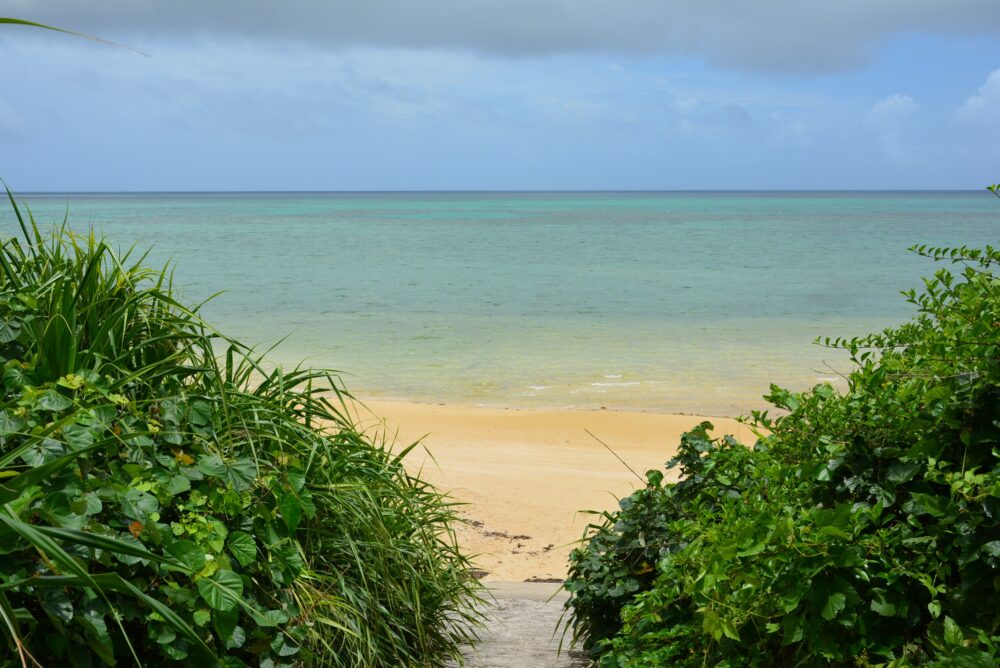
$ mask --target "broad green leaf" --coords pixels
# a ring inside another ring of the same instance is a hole
[[[1000,558],[1000,540],[994,540],[984,544],[982,550],[988,555],[992,557]]]
[[[23,451],[21,455],[22,460],[34,467],[40,467],[45,464],[57,461],[67,455],[67,450],[64,444],[52,438],[43,438],[40,442],[36,442],[30,447]]]
[[[175,630],[168,626],[160,628],[156,634],[154,639],[157,644],[163,644],[163,645],[171,643],[177,638],[177,634]]]
[[[63,591],[54,589],[45,589],[42,594],[41,600],[44,610],[49,614],[65,624],[67,624],[72,620],[74,613],[73,604]]]
[[[244,630],[241,626],[238,625],[233,628],[229,638],[224,641],[224,646],[228,649],[237,649],[243,647],[246,641],[246,634]]]
[[[300,647],[283,632],[279,632],[271,642],[271,650],[277,655],[283,657],[293,656],[299,652]]]
[[[88,645],[100,659],[109,665],[115,665],[114,652],[114,645],[108,632],[107,625],[102,614],[90,603],[76,613],[74,621],[84,629]]]
[[[170,478],[165,488],[168,493],[174,496],[190,490],[191,488],[190,480],[186,477],[182,475],[177,475]]]
[[[964,635],[956,622],[950,616],[945,616],[944,621],[944,630],[943,637],[946,644],[954,647],[963,645],[965,640]]]
[[[204,550],[194,542],[186,540],[178,540],[169,545],[166,549],[166,551],[187,567],[192,573],[196,573],[200,571],[204,568],[206,560],[206,555]]]
[[[896,615],[896,605],[886,602],[883,598],[872,599],[870,606],[871,610],[882,616],[886,616],[890,617]]]
[[[143,520],[159,509],[159,504],[155,497],[151,494],[134,489],[130,489],[125,494],[121,501],[122,513],[127,517],[138,520]]]
[[[187,644],[180,641],[176,641],[162,646],[162,651],[166,656],[175,661],[180,661],[188,658],[189,653]]]
[[[721,629],[724,636],[733,640],[737,641],[741,640],[739,634],[734,624],[729,619],[721,618],[720,623]]]
[[[136,552],[145,550],[143,543],[130,532],[123,532],[116,538],[122,543],[131,546],[134,550],[128,551],[116,550],[113,554],[114,558],[124,564],[131,566],[135,565],[141,562],[146,557],[138,556]]]
[[[188,413],[188,418],[192,425],[203,427],[210,425],[212,420],[212,413],[210,405],[203,401],[196,401],[191,404]]]
[[[19,389],[23,387],[28,383],[28,379],[23,370],[17,366],[13,366],[4,370],[3,377],[3,382],[8,388]]]
[[[276,582],[291,585],[294,579],[298,577],[305,565],[298,545],[295,541],[287,539],[276,545],[270,547],[271,559],[270,569]],[[621,588],[621,583],[615,586]]]
[[[944,516],[950,501],[949,497],[937,495],[920,493],[911,493],[912,504],[915,504],[911,511],[917,514],[926,513],[936,518],[940,518]]]
[[[262,612],[254,611],[252,614],[253,619],[259,626],[267,628],[280,626],[287,623],[289,618],[287,614],[281,610],[277,609],[273,609]]]
[[[43,502],[42,507],[47,516],[59,527],[71,529],[82,529],[86,521],[84,517],[74,512],[71,508],[70,502],[66,495],[60,492],[46,496]]]
[[[99,497],[94,492],[89,492],[71,502],[71,506],[74,512],[79,514],[88,516],[100,513],[103,508],[103,504]]]
[[[704,608],[699,610],[702,614],[702,631],[707,634],[712,636],[717,642],[722,636],[722,631],[719,615],[709,608]]]
[[[12,414],[6,410],[0,411],[0,436],[6,436],[22,431],[25,425],[25,421],[20,417]]]
[[[224,477],[227,483],[236,491],[244,491],[253,486],[258,474],[257,466],[253,459],[243,457],[226,464]]]
[[[11,342],[17,339],[21,332],[22,325],[19,320],[5,318],[0,323],[0,344],[3,344]]]
[[[229,640],[237,627],[239,618],[239,609],[233,609],[226,611],[221,611],[217,610],[212,612],[212,617],[213,627],[217,635],[225,643]]]
[[[94,434],[91,428],[75,424],[70,424],[63,428],[62,435],[65,442],[69,445],[71,450],[77,450],[90,447],[94,442]]]
[[[251,535],[245,532],[239,531],[234,531],[229,536],[228,547],[229,551],[241,566],[248,566],[255,562],[257,558],[257,553],[255,541]]]
[[[848,540],[852,536],[836,526],[828,525],[819,528],[820,533],[837,538]]]
[[[286,492],[281,495],[279,505],[283,519],[289,531],[293,533],[296,531],[300,520],[302,509],[301,504],[295,494],[290,492]]]
[[[846,597],[843,593],[835,592],[829,595],[821,613],[823,618],[829,620],[833,619],[845,608],[846,602]]]
[[[65,410],[73,406],[73,402],[68,398],[63,396],[53,389],[49,389],[44,392],[38,397],[37,406],[42,410],[57,412]]]
[[[299,494],[299,498],[301,503],[304,515],[309,519],[315,518],[317,512],[317,508],[313,499],[313,496],[311,492],[307,490],[302,490]]]
[[[289,471],[287,475],[289,483],[293,491],[297,492],[301,492],[305,485],[306,479],[305,473],[302,471]]]
[[[220,456],[213,454],[199,456],[197,462],[197,467],[200,472],[209,477],[221,477],[225,475],[226,471],[226,467],[224,462]]]
[[[919,470],[921,466],[920,462],[914,461],[900,461],[892,464],[889,468],[887,478],[892,481],[897,482],[904,482],[910,479]]]
[[[230,570],[221,569],[210,577],[197,579],[197,586],[200,595],[211,608],[224,612],[233,610],[241,603],[243,590],[243,581],[239,575]]]

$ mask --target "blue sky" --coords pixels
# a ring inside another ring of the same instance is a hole
[[[16,190],[324,190],[977,188],[1000,180],[1000,2],[983,0],[812,3],[788,0],[765,3],[564,0],[320,2],[273,3],[219,0],[206,9],[192,0],[64,0],[58,3],[0,0],[0,14],[50,22],[125,43],[149,55],[56,34],[0,26],[0,175]]]

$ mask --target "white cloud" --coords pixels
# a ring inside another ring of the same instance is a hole
[[[909,95],[893,94],[877,102],[869,109],[862,122],[862,126],[874,134],[874,146],[882,158],[887,162],[896,166],[910,166],[921,159],[918,146],[908,138],[907,131],[909,123],[919,109],[919,104]]]
[[[986,123],[1000,120],[1000,68],[991,72],[983,86],[978,89],[977,93],[967,98],[961,106],[956,109],[955,115],[956,119],[967,122]]]
[[[893,94],[875,103],[864,117],[863,124],[866,128],[882,130],[897,129],[917,112],[919,105],[910,95]]]

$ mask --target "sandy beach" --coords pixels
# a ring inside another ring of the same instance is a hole
[[[401,447],[419,440],[422,444],[407,457],[407,466],[466,504],[461,512],[470,522],[459,531],[460,540],[490,581],[518,581],[566,577],[566,557],[592,518],[580,510],[603,511],[617,509],[617,500],[641,485],[640,480],[593,436],[603,440],[639,475],[651,468],[661,468],[672,455],[682,433],[706,419],[715,424],[715,434],[735,434],[742,442],[753,443],[751,430],[732,419],[606,410],[581,411],[571,410],[502,409],[371,400],[354,406],[359,423],[369,430],[384,429]]]

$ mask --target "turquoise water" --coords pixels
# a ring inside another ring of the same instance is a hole
[[[30,195],[25,198],[40,221],[60,221],[68,206],[71,226],[80,232],[92,226],[120,246],[152,246],[155,261],[176,261],[176,279],[189,301],[225,290],[204,308],[205,317],[242,340],[266,346],[288,337],[270,357],[284,364],[302,362],[339,369],[355,395],[505,406],[598,407],[733,415],[757,406],[771,381],[800,389],[849,369],[841,355],[811,343],[819,335],[859,334],[904,320],[912,312],[898,291],[916,286],[933,265],[905,251],[913,243],[980,245],[996,241],[1000,204],[987,193],[575,193]],[[13,216],[5,211],[0,222],[13,234]]]

